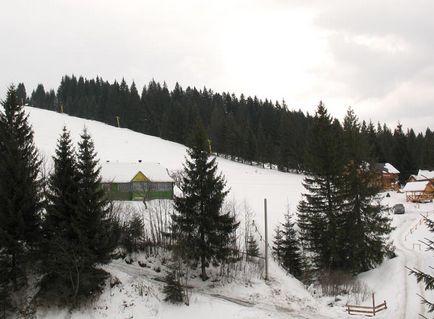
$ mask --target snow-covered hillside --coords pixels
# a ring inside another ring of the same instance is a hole
[[[311,296],[298,281],[285,275],[282,270],[273,263],[270,270],[272,279],[266,284],[259,278],[252,278],[249,285],[234,282],[227,285],[210,288],[211,282],[204,284],[196,280],[192,284],[197,285],[189,307],[174,307],[161,302],[161,282],[154,280],[157,275],[148,269],[116,261],[107,266],[107,270],[122,281],[122,285],[106,290],[98,302],[88,308],[69,314],[52,309],[40,313],[41,318],[56,318],[60,316],[71,316],[75,318],[144,318],[152,317],[161,318],[266,318],[357,318],[347,315],[343,306],[346,302],[337,303],[341,306],[329,307],[325,305],[325,299],[318,299]],[[64,125],[71,131],[71,136],[76,142],[85,126],[93,138],[101,161],[131,161],[157,162],[170,170],[180,170],[186,154],[185,146],[153,137],[91,121],[49,111],[27,107],[35,134],[35,142],[40,151],[46,158],[50,158],[54,152],[56,142]],[[409,277],[405,266],[416,267],[426,270],[434,261],[430,254],[424,251],[424,246],[419,251],[418,240],[430,236],[425,225],[420,223],[422,213],[434,216],[434,205],[430,203],[417,206],[406,204],[406,214],[394,217],[393,223],[396,228],[392,235],[397,251],[398,257],[385,262],[380,267],[358,276],[375,293],[378,301],[387,300],[388,309],[377,316],[381,318],[418,318],[419,313],[425,314],[425,310],[420,304],[417,293],[430,297],[415,281],[414,277]],[[263,199],[268,198],[269,234],[282,219],[287,209],[293,214],[304,189],[301,183],[304,176],[249,166],[218,158],[219,168],[225,176],[231,191],[229,196],[242,206],[245,201],[252,210],[258,229],[263,235]],[[392,193],[390,198],[386,198],[385,202],[390,205],[405,201],[404,194]],[[369,305],[371,300],[367,300],[364,304]]]
[[[83,130],[86,126],[94,141],[95,146],[101,161],[136,162],[140,159],[144,162],[156,162],[171,170],[181,170],[186,154],[186,146],[158,138],[111,126],[96,121],[92,121],[31,107],[26,107],[30,114],[30,120],[35,132],[35,141],[41,153],[48,159],[54,154],[55,146],[64,125],[71,131],[71,137],[74,142],[78,141]],[[303,190],[301,183],[303,176],[250,166],[220,158],[218,158],[219,169],[224,173],[231,191],[229,197],[233,197],[241,205],[245,200],[256,215],[256,221],[258,225],[263,226],[263,199],[267,197],[268,201],[269,228],[272,230],[277,223],[281,222],[289,204],[290,211],[294,212]],[[263,228],[259,229],[263,234]]]

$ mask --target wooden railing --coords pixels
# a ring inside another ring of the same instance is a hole
[[[368,306],[346,305],[348,314],[364,314],[368,316],[374,316],[379,312],[387,309],[387,306],[386,301],[378,305],[375,305],[375,298],[373,293],[372,295],[372,306]]]

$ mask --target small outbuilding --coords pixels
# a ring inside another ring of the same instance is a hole
[[[400,173],[392,164],[388,163],[377,163],[375,166],[377,170],[381,173],[381,178],[380,185],[383,190],[398,190],[399,188],[399,175]]]
[[[101,169],[102,185],[106,190],[110,199],[115,200],[121,200],[130,201],[128,200],[140,201],[158,199],[173,199],[174,180],[169,175],[168,171],[158,163],[146,163],[142,162],[132,163],[106,162],[101,164]]]
[[[414,182],[408,182],[403,189],[403,191],[406,195],[407,202],[421,203],[433,201],[434,193],[434,188],[433,184],[429,181],[418,181]]]
[[[425,181],[429,181],[432,183],[434,183],[434,171],[426,170],[419,170],[417,175],[411,175],[408,180],[408,182]]]

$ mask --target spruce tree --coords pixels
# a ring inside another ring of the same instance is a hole
[[[15,289],[26,280],[25,267],[31,255],[30,253],[38,246],[40,239],[41,212],[43,207],[42,187],[43,182],[40,175],[40,167],[41,163],[33,139],[33,132],[24,109],[17,99],[15,88],[11,86],[8,90],[6,100],[2,101],[3,110],[0,110],[0,243],[0,261],[2,266],[0,270],[13,285]]]
[[[178,271],[174,270],[176,269],[172,269],[168,271],[165,277],[165,285],[163,289],[163,292],[165,295],[164,301],[169,302],[175,304],[179,304],[183,302],[184,300],[184,292],[182,286],[180,282]]]
[[[319,269],[324,269],[332,270],[341,268],[343,263],[342,248],[342,242],[340,236],[343,221],[342,210],[344,199],[341,189],[343,161],[342,154],[343,150],[342,143],[342,129],[337,121],[331,118],[322,102],[320,102],[315,115],[308,142],[305,163],[306,175],[303,184],[307,191],[298,206],[298,225],[300,229],[300,239],[306,245],[305,249],[311,253],[314,265]]]
[[[44,228],[45,238],[44,248],[46,257],[42,265],[46,275],[42,288],[48,291],[57,289],[64,300],[59,301],[77,303],[80,297],[95,293],[99,290],[106,273],[95,268],[96,264],[107,263],[110,259],[110,254],[116,245],[117,234],[115,225],[111,221],[109,217],[108,205],[105,194],[100,184],[99,169],[93,143],[86,131],[82,134],[82,139],[79,144],[78,161],[70,137],[69,132],[64,128],[58,143],[54,160],[54,170],[50,177],[48,198],[49,202]]]
[[[291,220],[289,214],[285,214],[285,222],[278,226],[275,231],[274,244],[272,248],[274,257],[275,257],[280,265],[289,273],[298,278],[302,275],[302,262],[300,252],[300,247],[296,230],[294,228],[294,224]]]
[[[47,195],[48,199],[47,213],[45,217],[44,226],[44,243],[43,248],[44,254],[43,265],[42,269],[46,275],[42,285],[42,290],[53,288],[52,285],[60,287],[69,287],[61,292],[66,295],[65,298],[72,298],[75,300],[78,295],[80,288],[80,276],[84,271],[87,262],[82,258],[84,246],[83,240],[85,236],[86,227],[82,227],[78,205],[79,199],[79,181],[77,165],[75,153],[69,133],[64,126],[62,134],[58,141],[54,158],[54,169],[49,178],[48,186],[49,190]]]
[[[248,237],[247,241],[247,245],[246,252],[247,257],[258,257],[259,255],[259,249],[258,244],[255,238],[251,233]]]
[[[90,250],[87,260],[89,263],[89,267],[93,267],[98,263],[102,264],[110,261],[112,252],[117,245],[118,235],[115,230],[117,225],[111,218],[107,196],[101,185],[100,168],[93,142],[86,129],[81,136],[81,140],[78,145],[78,156],[77,169],[79,192],[79,196],[78,207],[80,219],[85,235],[87,248]]]
[[[19,105],[25,105],[27,102],[27,95],[25,87],[23,83],[19,83],[17,87],[16,94],[17,94],[17,98]]]
[[[343,208],[344,216],[343,242],[345,246],[343,253],[345,262],[344,269],[356,274],[370,269],[381,262],[386,252],[386,242],[391,231],[390,218],[386,215],[385,208],[381,205],[380,198],[378,194],[380,190],[377,182],[380,177],[370,156],[370,150],[367,137],[362,134],[360,125],[356,116],[350,108],[344,120],[343,133],[345,148],[343,156],[347,160],[343,172],[344,183],[341,190],[345,195],[345,204]]]
[[[184,165],[185,173],[182,178],[180,188],[182,192],[182,196],[174,198],[176,212],[173,216],[173,231],[174,235],[185,254],[184,258],[200,261],[201,267],[201,276],[203,280],[207,280],[206,267],[209,262],[226,261],[233,251],[232,245],[233,241],[231,234],[235,231],[239,224],[235,222],[235,218],[228,212],[221,212],[223,202],[228,192],[225,188],[226,183],[223,176],[217,173],[217,166],[215,157],[210,160],[208,140],[202,126],[198,125],[192,140],[192,146],[188,151],[188,157]]]

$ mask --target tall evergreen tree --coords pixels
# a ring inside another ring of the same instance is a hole
[[[101,185],[101,178],[100,173],[101,169],[91,137],[85,129],[81,136],[81,140],[78,145],[78,160],[77,164],[79,187],[79,196],[78,207],[80,214],[82,226],[84,227],[88,249],[90,249],[90,253],[88,259],[89,267],[93,267],[97,263],[101,264],[106,263],[111,259],[111,254],[117,244],[118,236],[116,232],[116,226],[111,219],[109,203],[105,192]]]
[[[281,224],[280,227],[276,228],[274,240],[274,244],[272,248],[273,254],[281,266],[289,273],[290,273],[299,279],[302,274],[302,264],[300,251],[300,247],[297,234],[294,228],[295,223],[291,221],[289,214],[286,214],[284,223]]]
[[[342,210],[344,198],[341,192],[343,160],[342,155],[342,134],[340,125],[331,118],[322,102],[318,106],[313,122],[313,126],[311,130],[306,153],[306,175],[303,184],[307,191],[298,206],[298,224],[300,228],[300,235],[302,242],[306,245],[305,249],[313,254],[313,261],[317,268],[332,270],[341,268],[343,263],[341,251],[342,242],[339,236],[343,221]]]
[[[223,202],[228,192],[225,188],[226,183],[223,176],[217,173],[217,166],[215,157],[210,160],[208,140],[202,126],[198,125],[193,137],[192,146],[188,151],[189,158],[184,165],[185,173],[181,181],[180,188],[182,192],[182,196],[174,198],[176,212],[173,216],[173,232],[178,244],[184,248],[186,258],[200,261],[201,267],[201,276],[203,280],[207,280],[206,268],[208,263],[214,261],[225,261],[232,254],[232,238],[231,234],[235,231],[239,224],[235,222],[235,218],[228,212],[221,212]]]
[[[48,285],[55,282],[60,286],[65,286],[70,288],[64,293],[69,297],[76,298],[79,292],[80,275],[83,273],[86,262],[82,257],[82,247],[85,229],[80,226],[80,213],[78,208],[79,196],[79,181],[77,165],[75,153],[69,133],[64,126],[62,134],[58,141],[54,158],[54,170],[51,174],[49,180],[49,185],[47,213],[45,217],[44,228],[44,243],[43,247],[44,253],[43,265],[42,269],[46,274],[45,281]]]
[[[106,274],[94,268],[97,264],[106,263],[110,260],[110,254],[116,245],[117,241],[117,232],[109,217],[108,204],[105,194],[100,184],[99,168],[92,140],[85,129],[79,144],[78,162],[69,135],[65,127],[58,143],[54,160],[55,168],[50,178],[49,206],[48,206],[45,226],[46,244],[45,242],[46,258],[44,262],[48,283],[52,278],[54,283],[61,287],[66,285],[70,288],[63,292],[74,302],[78,301],[78,297],[88,294],[98,289]]]
[[[18,103],[21,105],[23,105],[27,103],[27,95],[25,87],[23,83],[19,83],[16,91]]]
[[[343,171],[344,184],[342,186],[342,191],[346,197],[345,204],[343,208],[345,221],[343,230],[345,247],[342,252],[344,262],[343,269],[353,273],[357,273],[368,270],[381,262],[386,252],[386,242],[391,231],[390,220],[381,204],[378,194],[380,190],[377,182],[380,178],[370,157],[370,152],[367,137],[363,135],[358,120],[353,111],[349,109],[344,120],[344,136],[346,164]]]
[[[3,111],[0,110],[0,213],[0,257],[3,267],[2,271],[13,284],[14,288],[18,288],[20,279],[26,279],[25,270],[30,254],[38,245],[40,238],[41,212],[43,207],[42,187],[43,182],[40,175],[40,167],[41,163],[33,139],[33,132],[24,109],[17,99],[15,88],[11,86],[8,90],[6,100],[2,101]]]

